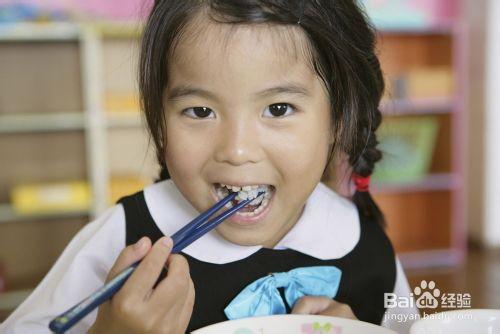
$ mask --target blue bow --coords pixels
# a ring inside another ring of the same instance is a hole
[[[261,316],[279,314],[286,314],[286,309],[284,303],[277,288],[285,287],[285,297],[288,304],[292,307],[298,299],[306,295],[315,296],[326,296],[330,298],[334,298],[338,290],[341,277],[341,270],[333,266],[316,266],[310,267],[297,268],[288,272],[274,273],[270,275],[259,279],[250,284],[239,293],[224,310],[225,313],[229,320],[255,316]]]

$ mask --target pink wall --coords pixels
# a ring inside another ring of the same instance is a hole
[[[71,13],[79,16],[81,15],[89,17],[123,20],[130,20],[140,18],[146,16],[153,0],[0,0],[0,5],[11,4],[26,4],[35,5],[43,9],[56,9]]]

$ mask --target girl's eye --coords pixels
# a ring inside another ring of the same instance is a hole
[[[268,106],[264,111],[263,116],[266,117],[283,117],[288,116],[296,111],[294,107],[290,104],[286,103],[276,103]]]
[[[209,118],[215,118],[215,115],[211,109],[207,107],[192,107],[184,110],[183,109],[183,114],[184,114],[189,117],[196,119]]]

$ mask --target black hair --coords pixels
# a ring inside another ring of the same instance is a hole
[[[381,151],[377,149],[376,131],[381,122],[381,113],[378,108],[384,89],[384,81],[376,51],[376,34],[365,13],[355,0],[156,0],[145,26],[142,39],[139,69],[139,87],[143,111],[161,169],[159,180],[169,179],[169,174],[165,161],[165,122],[163,106],[163,96],[167,83],[167,72],[169,57],[185,27],[196,14],[205,11],[214,21],[229,24],[268,24],[300,26],[309,41],[313,68],[322,81],[330,97],[333,140],[329,160],[339,152],[346,153],[353,173],[362,176],[371,176],[375,163],[382,158]],[[356,191],[352,199],[362,214],[384,225],[384,217],[368,191]]]

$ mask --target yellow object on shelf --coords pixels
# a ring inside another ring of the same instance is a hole
[[[436,97],[451,96],[453,93],[453,76],[451,68],[443,67],[438,67],[424,68],[411,70],[406,74],[408,82],[407,94],[409,98],[419,98]]]
[[[143,29],[143,25],[139,22],[128,22],[98,21],[94,21],[89,25],[100,31],[103,37],[108,38],[122,38],[139,39],[141,33]]]
[[[72,181],[70,182],[47,183],[39,184],[32,184],[18,185],[13,188],[11,194],[11,199],[14,210],[21,214],[36,214],[56,212],[79,211],[84,211],[89,210],[91,199],[91,194],[89,185],[84,181]]]
[[[109,198],[109,203],[112,204],[116,203],[120,198],[134,193],[141,190],[146,186],[147,182],[140,178],[133,176],[113,176],[110,183]]]
[[[410,100],[436,98],[449,98],[453,96],[454,88],[454,83],[453,72],[451,68],[443,66],[431,67],[415,68],[396,74],[391,75],[386,77],[386,89],[384,93],[384,99],[391,99]]]
[[[133,93],[110,93],[105,94],[105,110],[113,112],[124,112],[139,111],[139,103],[138,96]]]

